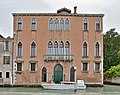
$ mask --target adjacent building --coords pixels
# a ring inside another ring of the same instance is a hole
[[[103,29],[103,14],[85,14],[77,13],[77,7],[74,7],[74,11],[72,14],[70,9],[64,8],[57,10],[57,13],[13,13],[14,25],[14,55],[13,59],[14,63],[14,84],[41,84],[39,83],[44,82],[50,83],[52,82],[59,83],[62,81],[75,81],[75,69],[76,71],[76,76],[77,80],[84,80],[86,84],[103,84],[103,33],[102,35]]]
[[[12,77],[13,71],[12,73],[13,69],[13,39],[10,37],[4,38],[1,34],[0,36],[0,85],[7,84],[12,84],[13,80],[12,81]]]

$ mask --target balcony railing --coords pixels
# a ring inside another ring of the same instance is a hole
[[[44,61],[73,61],[73,55],[44,55]]]

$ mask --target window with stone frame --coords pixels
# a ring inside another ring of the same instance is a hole
[[[31,30],[36,30],[36,19],[34,17],[32,20]]]
[[[36,55],[36,44],[33,42],[31,45],[31,57],[35,57]]]
[[[88,70],[88,62],[83,62],[82,65],[83,65],[82,68],[83,66],[82,70],[83,72],[87,72]]]
[[[85,18],[83,22],[83,30],[86,31],[88,30],[88,20]]]
[[[95,70],[93,71],[98,72],[100,71],[100,62],[95,62]]]
[[[68,18],[66,18],[65,23],[65,30],[68,31],[70,30],[70,22]]]
[[[87,53],[88,52],[87,49],[88,47],[86,42],[84,42],[83,45],[83,57],[87,57],[88,56]]]
[[[8,64],[9,66],[10,62],[10,56],[4,56],[3,59],[3,64]]]
[[[22,63],[17,63],[17,71],[20,72],[22,71]]]
[[[100,31],[100,21],[97,17],[96,22],[95,26],[96,24],[95,28],[96,26],[96,31]]]
[[[18,31],[21,31],[22,29],[22,19],[20,18],[18,18],[18,23],[17,27]]]
[[[6,72],[6,78],[10,78],[10,72]]]
[[[30,71],[36,71],[36,63],[30,63]]]

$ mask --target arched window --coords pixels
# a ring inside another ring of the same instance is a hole
[[[96,31],[99,31],[100,29],[100,21],[97,17],[96,22],[95,26],[96,24]]]
[[[59,28],[59,20],[56,18],[54,22],[54,26],[55,30],[58,30]]]
[[[62,40],[60,43],[60,55],[64,55],[64,44]]]
[[[56,40],[54,43],[54,55],[58,55],[58,42]]]
[[[68,18],[66,18],[65,23],[65,30],[68,30],[66,31],[70,30],[70,26],[69,25],[70,23]]]
[[[65,51],[64,52],[66,56],[67,54],[67,57],[70,53],[70,43],[67,41],[65,44]]]
[[[22,57],[22,43],[20,41],[18,44],[17,55],[18,57]]]
[[[18,18],[18,29],[19,31],[22,30],[22,19],[20,18]]]
[[[35,57],[36,55],[36,44],[33,42],[32,41],[31,48],[31,57]]]
[[[54,19],[50,18],[49,23],[49,29],[50,31],[54,30],[54,27],[53,20]]]
[[[95,46],[95,56],[100,56],[99,53],[99,43],[97,42]]]
[[[52,55],[52,53],[53,45],[51,41],[49,41],[48,46],[48,55]]]
[[[84,31],[88,30],[88,20],[85,18],[83,22],[83,29]]]
[[[64,29],[64,21],[62,17],[60,20],[60,30],[63,31]]]
[[[87,57],[87,43],[85,41],[83,44],[83,57]]]
[[[74,75],[75,71],[74,73],[74,68],[73,66],[70,70],[70,81],[73,82],[74,82],[75,74]]]
[[[47,82],[47,69],[44,67],[42,70],[42,82]]]
[[[36,30],[36,19],[34,18],[33,17],[32,22],[31,30]]]

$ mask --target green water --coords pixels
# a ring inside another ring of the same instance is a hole
[[[20,88],[21,87],[17,88],[0,88],[0,95],[120,95],[120,86],[116,86],[106,85],[102,88],[97,87],[93,87],[95,88],[89,87],[85,90],[77,90],[77,92],[75,92],[72,90],[44,90],[40,88],[22,88],[24,87]]]

